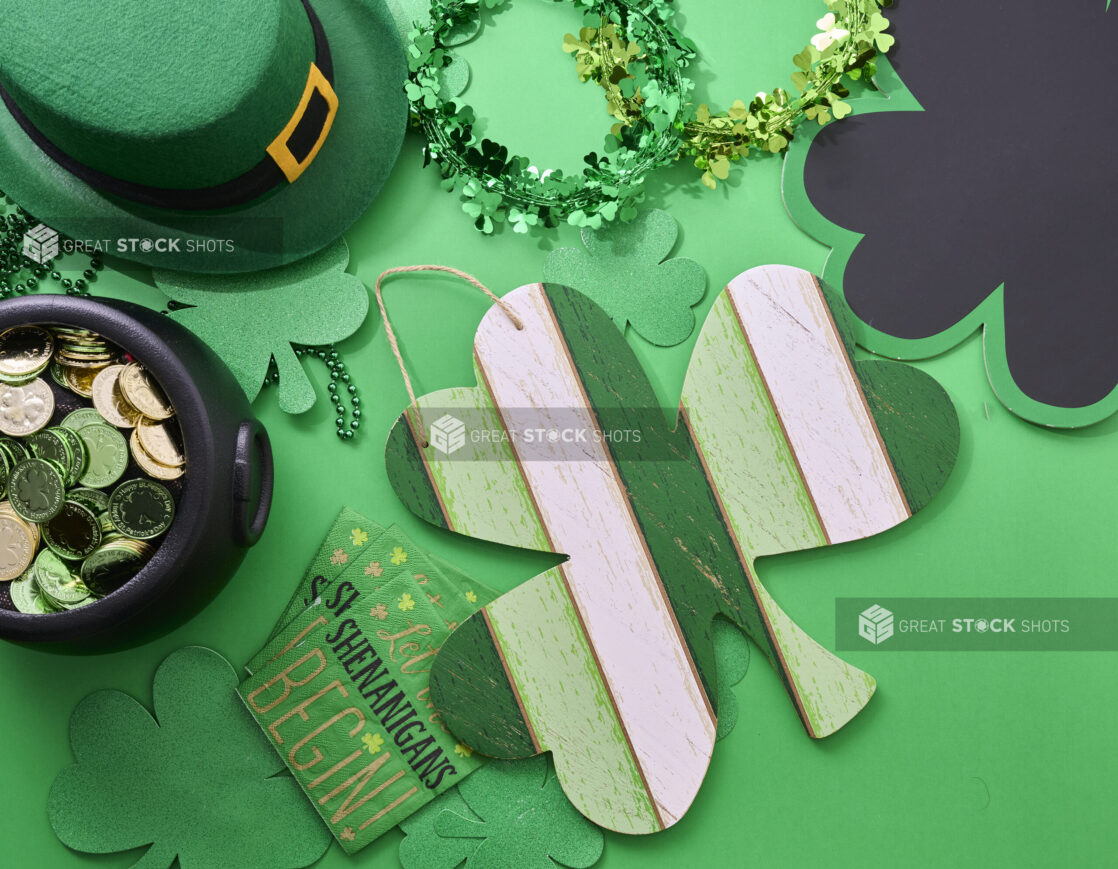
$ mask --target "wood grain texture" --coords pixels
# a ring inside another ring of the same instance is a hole
[[[773,662],[809,734],[822,737],[841,727],[869,701],[875,680],[819,647],[776,603],[755,575],[755,558],[881,531],[900,521],[941,487],[953,461],[954,410],[938,385],[922,374],[852,366],[846,318],[810,274],[779,268],[747,273],[717,300],[696,347],[675,424],[666,419],[635,355],[603,311],[583,296],[564,287],[531,285],[505,296],[525,326],[519,331],[497,307],[485,315],[474,346],[479,388],[441,392],[420,401],[434,415],[452,406],[512,436],[466,462],[424,451],[422,462],[390,440],[390,478],[405,501],[431,513],[428,485],[436,492],[444,523],[471,536],[567,554],[570,561],[504,595],[449,638],[433,665],[432,696],[462,740],[503,757],[551,749],[563,788],[580,811],[602,826],[629,833],[651,832],[676,823],[692,802],[708,765],[716,731],[711,621],[720,614],[744,629]],[[644,435],[637,449],[611,440],[523,441],[516,436],[526,414],[536,429],[637,429]],[[488,685],[500,701],[486,706]]]
[[[786,684],[807,731],[814,738],[822,738],[839,730],[865,707],[876,689],[876,682],[872,676],[845,662],[821,646],[802,630],[775,601],[764,587],[757,583],[754,590],[762,605],[774,646],[780,651],[780,666],[787,675]]]
[[[537,722],[536,737],[540,748],[553,750],[561,776],[576,784],[571,790],[577,809],[589,817],[611,816],[621,822],[632,821],[627,832],[642,832],[659,825],[651,800],[618,718],[616,710],[559,569],[555,569],[503,596],[488,608],[490,628],[501,649],[509,672],[518,686],[521,702],[530,720]]]
[[[497,440],[471,439],[462,452],[446,455],[432,448],[422,451],[426,457],[426,472],[432,484],[441,494],[442,507],[453,530],[468,536],[497,541],[524,548],[550,551],[550,545],[510,444]],[[445,414],[456,414],[474,430],[489,432],[504,431],[503,423],[479,375],[479,387],[472,389],[453,388],[422,397],[419,402],[423,422],[428,429]]]
[[[751,270],[730,283],[729,296],[744,329],[829,541],[835,543],[866,537],[896,525],[910,515],[884,448],[815,276],[791,267],[767,266]]]
[[[685,384],[681,404],[686,424],[700,449],[709,479],[749,571],[751,594],[762,612],[758,623],[746,622],[742,625],[775,665],[809,734],[816,738],[835,732],[861,709],[873,694],[875,684],[872,677],[838,659],[804,633],[755,579],[754,561],[762,555],[826,545],[814,497],[809,496],[804,485],[804,471],[791,446],[791,436],[776,409],[767,377],[760,371],[740,315],[728,291],[717,300],[699,338]],[[785,282],[813,295],[819,292],[813,280],[799,280],[783,275]],[[760,269],[738,279],[739,287],[769,279]],[[847,347],[837,329],[832,334],[831,352],[845,352]],[[822,499],[830,500],[829,490],[819,490]],[[818,420],[824,425],[831,420],[820,413]],[[839,451],[846,445],[840,440],[832,446]],[[771,330],[786,321],[777,317]]]
[[[644,540],[712,709],[716,694],[710,618],[725,606],[734,607],[747,583],[727,530],[718,528],[717,506],[686,433],[672,430],[631,348],[617,329],[604,327],[597,307],[587,297],[559,286],[546,286],[545,291],[582,386],[602,430],[641,433],[639,447],[620,439],[603,443],[619,479],[630,510]],[[706,565],[708,582],[700,586],[692,580],[697,565]]]
[[[539,752],[532,729],[523,717],[519,700],[508,681],[500,652],[481,613],[477,613],[464,621],[444,644],[440,653],[445,666],[433,667],[430,674],[431,693],[447,725],[454,734],[469,734],[469,745],[488,756],[512,759],[536,756]]]
[[[826,543],[819,521],[754,359],[727,293],[723,293],[715,302],[700,335],[685,382],[681,404],[694,438],[704,446],[705,461],[716,478],[726,507],[739,521],[739,543],[750,560],[766,555],[821,546]]]
[[[698,792],[713,747],[716,724],[668,602],[660,578],[605,445],[592,439],[570,442],[561,437],[521,458],[521,469],[554,548],[571,556],[561,569],[651,795],[666,826],[682,816]],[[475,351],[496,406],[535,409],[540,429],[595,431],[596,419],[542,286],[536,285],[509,301],[525,327],[520,331],[504,316],[479,333]],[[513,441],[514,453],[522,448],[519,441]]]
[[[386,449],[386,470],[390,478],[396,482],[395,489],[397,495],[411,512],[428,522],[443,528],[451,528],[441,503],[441,491],[435,486],[427,469],[425,455],[408,420],[404,416],[390,433]]]
[[[925,507],[939,490],[955,463],[960,447],[960,424],[946,393],[940,384],[917,369],[900,363],[874,360],[856,362],[855,370],[889,453],[909,506],[914,513]]]

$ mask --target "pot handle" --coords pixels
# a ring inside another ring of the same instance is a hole
[[[260,539],[267,521],[272,501],[274,477],[273,455],[269,437],[263,425],[256,419],[241,423],[237,436],[233,472],[233,533],[236,544],[243,547],[253,546]],[[250,517],[248,511],[259,492],[255,514]],[[254,466],[259,470],[254,475]]]

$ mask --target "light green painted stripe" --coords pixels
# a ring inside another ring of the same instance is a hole
[[[781,650],[787,671],[794,682],[803,713],[807,716],[813,738],[821,738],[836,732],[863,709],[876,690],[876,682],[872,676],[841,660],[816,642],[792,621],[762,586],[756,585],[758,600],[765,610],[775,642]]]
[[[752,562],[759,556],[822,546],[827,544],[815,511],[770,400],[758,367],[742,332],[727,292],[716,301],[698,342],[684,388],[683,401],[696,440],[701,444],[713,486],[717,489],[752,576],[757,576]],[[875,689],[874,679],[828,652],[796,625],[758,582],[754,582],[755,596],[765,615],[771,640],[777,649],[805,724],[814,738],[833,733],[863,708]]]
[[[425,451],[432,483],[441,496],[445,512],[454,531],[468,536],[541,551],[550,551],[550,546],[509,442],[489,441],[475,443],[471,440],[465,450],[446,457],[431,448]],[[469,428],[495,432],[505,431],[479,372],[478,387],[449,389],[423,397],[419,403],[424,424],[427,428],[444,413],[460,410]]]
[[[826,541],[808,493],[765,388],[764,382],[737,320],[728,292],[722,293],[716,301],[700,335],[685,382],[682,400],[695,438],[701,447],[711,476],[743,552],[750,561],[762,555],[800,550],[825,545]]]
[[[616,831],[633,834],[651,833],[661,829],[650,803],[650,799],[560,573],[557,567],[500,597],[487,608],[491,626],[541,749],[553,749],[558,775],[581,813]]]

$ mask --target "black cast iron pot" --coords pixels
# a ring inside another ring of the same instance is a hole
[[[35,615],[0,609],[0,638],[37,643],[54,643],[58,651],[106,650],[134,645],[188,620],[210,600],[236,570],[247,550],[262,534],[270,508],[273,482],[272,454],[266,431],[253,415],[250,404],[229,369],[209,347],[183,327],[159,313],[126,302],[43,295],[0,302],[0,331],[24,324],[59,325],[89,329],[112,341],[140,361],[157,380],[175,408],[185,447],[186,471],[174,521],[151,560],[123,587],[91,605],[63,613]]]

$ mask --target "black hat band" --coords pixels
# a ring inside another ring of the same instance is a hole
[[[287,126],[267,148],[267,155],[251,169],[236,178],[218,185],[193,189],[163,188],[134,183],[105,174],[76,160],[57,146],[24,114],[1,83],[0,97],[10,113],[31,140],[53,161],[90,186],[103,192],[140,204],[179,211],[214,211],[242,206],[259,198],[285,183],[293,183],[314,160],[330,132],[338,107],[338,99],[333,89],[334,71],[329,44],[320,20],[307,0],[301,0],[313,32],[315,47],[315,59],[310,68],[307,84],[299,104]]]

